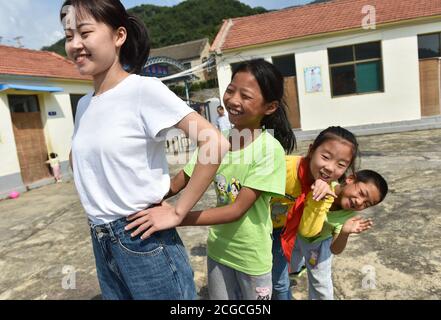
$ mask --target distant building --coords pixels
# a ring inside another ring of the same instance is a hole
[[[92,81],[90,77],[81,76],[72,62],[54,53],[50,52],[22,49],[0,45],[0,198],[5,198],[11,190],[20,191],[52,182],[48,166],[45,162],[48,158],[49,153],[54,152],[58,154],[63,174],[69,176],[68,161],[74,125],[74,116],[78,100],[87,93],[93,90]]]
[[[286,100],[289,107],[289,115],[292,127],[307,130],[324,128],[331,125],[351,126],[420,119],[424,116],[441,115],[441,81],[440,77],[441,59],[441,1],[427,0],[335,0],[326,3],[302,6],[246,17],[225,20],[211,48],[217,54],[217,70],[221,97],[231,79],[232,68],[241,61],[262,58],[275,64],[285,76]]]
[[[151,59],[157,57],[166,57],[178,61],[187,70],[202,64],[208,60],[210,45],[208,38],[201,39],[151,50],[150,57]],[[160,63],[149,66],[147,71],[148,75],[153,76],[162,77],[176,73],[180,70],[171,70],[174,66],[166,63]],[[209,73],[205,70],[200,70],[194,74],[198,79],[198,81],[205,81],[211,79],[216,76],[216,72]]]

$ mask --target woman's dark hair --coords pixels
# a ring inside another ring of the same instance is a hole
[[[150,51],[150,41],[147,29],[143,22],[135,16],[127,13],[122,3],[118,0],[66,0],[61,8],[71,5],[76,9],[76,18],[86,15],[90,15],[98,22],[104,23],[111,27],[115,30],[123,26],[127,31],[127,38],[121,49],[120,56],[120,64],[130,73],[140,74],[147,61]],[[60,20],[63,20],[67,13],[62,9],[60,13]]]
[[[354,134],[348,130],[339,126],[332,126],[320,132],[312,144],[309,150],[309,156],[321,145],[329,140],[343,140],[347,142],[352,145],[352,159],[349,167],[352,173],[355,173],[356,169],[356,161],[359,154],[359,146],[356,138]],[[344,180],[344,176],[339,179],[339,181]]]
[[[386,196],[388,192],[388,185],[385,179],[378,173],[372,170],[360,170],[354,174],[355,178],[355,182],[371,183],[375,185],[377,188],[380,194],[380,198],[379,203],[383,201]]]
[[[274,130],[274,136],[281,144],[288,154],[292,152],[296,147],[296,139],[287,117],[285,104],[283,100],[284,92],[284,80],[282,75],[274,65],[262,59],[243,62],[236,66],[233,71],[232,78],[239,72],[249,72],[254,76],[260,88],[263,97],[266,103],[269,103],[275,101],[278,103],[278,107],[276,111],[270,115],[265,116],[262,120],[261,125],[268,129]]]

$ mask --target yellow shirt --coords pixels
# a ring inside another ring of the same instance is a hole
[[[301,186],[300,182],[297,178],[298,165],[302,156],[297,156],[289,155],[285,156],[286,164],[286,176],[285,197],[272,198],[271,203],[271,215],[273,224],[273,228],[283,228],[286,222],[287,213],[292,206],[295,202],[295,198],[301,194]]]
[[[289,155],[285,157],[287,171],[286,178],[285,197],[279,198],[273,198],[271,201],[271,213],[273,224],[273,228],[281,228],[285,226],[287,213],[291,208],[295,202],[295,198],[301,194],[301,183],[297,176],[299,162],[302,157]],[[298,233],[305,237],[312,237],[318,235],[321,231],[328,212],[334,200],[332,196],[327,196],[319,202],[312,199],[312,192],[309,192],[306,198],[303,214],[299,226]],[[331,183],[331,188],[333,192],[335,188],[335,184]]]

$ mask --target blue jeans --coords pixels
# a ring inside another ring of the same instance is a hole
[[[273,230],[273,243],[272,250],[273,260],[272,277],[273,289],[272,300],[292,300],[292,297],[290,289],[290,281],[289,276],[288,263],[283,253],[281,245],[281,241],[280,237],[283,230],[283,228],[277,228]]]
[[[94,225],[90,223],[93,248],[95,257],[98,278],[102,294],[102,298],[106,300],[126,300],[130,299],[143,300],[188,300],[196,298],[196,291],[191,266],[185,249],[176,229],[171,229],[154,233],[151,237],[142,241],[139,236],[132,239],[129,232],[125,232],[124,228],[127,224],[126,217],[103,225]]]
[[[322,241],[314,243],[309,243],[301,239],[301,237],[297,236],[295,247],[293,251],[293,255],[292,260],[300,262],[304,257],[308,276],[308,291],[310,300],[333,300],[332,263],[332,254],[330,249],[333,238],[331,237]]]

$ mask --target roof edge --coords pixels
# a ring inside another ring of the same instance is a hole
[[[68,78],[65,76],[55,76],[40,74],[35,74],[15,73],[0,73],[0,76],[9,76],[18,77],[39,78],[51,79],[62,80],[66,80],[71,81],[75,80],[76,81],[93,82],[93,78],[92,77],[88,78],[82,78],[82,76],[81,75],[73,77]]]
[[[315,38],[322,37],[328,35],[337,35],[359,31],[365,30],[360,26],[356,27],[352,27],[345,29],[319,33],[311,34],[303,36],[287,38],[278,40],[265,42],[249,45],[242,46],[229,48],[220,48],[225,52],[233,52],[241,49],[245,49],[259,47],[267,46],[274,43],[274,44],[285,43],[295,41],[307,40]],[[441,14],[435,14],[437,15],[428,16],[406,19],[395,20],[382,23],[377,25],[377,29],[384,28],[397,25],[408,25],[422,21],[429,21],[441,18]]]
[[[187,44],[195,43],[199,42],[204,43],[208,42],[209,44],[209,38],[207,37],[206,37],[199,39],[195,40],[191,40],[186,42],[171,45],[157,48],[151,48],[151,50],[158,50],[167,49],[172,47],[176,47],[184,45],[189,45]]]
[[[214,52],[219,55],[222,54],[222,47],[225,42],[226,39],[231,28],[234,24],[233,20],[230,18],[231,19],[224,20],[224,22],[222,26],[220,31],[219,31],[213,44],[211,48],[210,49],[211,52]]]

